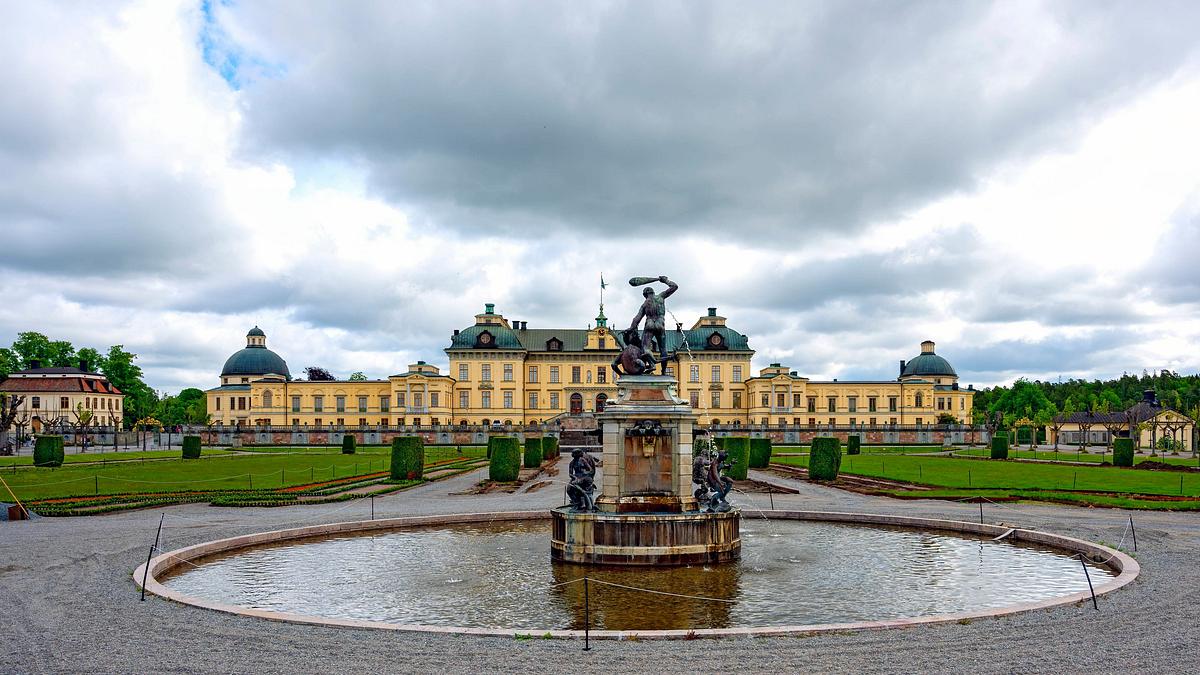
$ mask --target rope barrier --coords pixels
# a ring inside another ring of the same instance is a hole
[[[655,590],[635,587],[609,582],[602,581],[591,577],[590,581],[598,584],[653,594],[691,599],[701,600],[731,604],[736,604],[736,600],[721,599],[702,596],[696,596]]]

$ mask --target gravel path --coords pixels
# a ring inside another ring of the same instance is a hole
[[[859,672],[1029,672],[1200,672],[1200,564],[1200,516],[1135,511],[1142,577],[1130,587],[1101,600],[1101,612],[1074,606],[973,623],[813,637],[656,642],[598,642],[585,654],[579,642],[434,636],[301,626],[231,616],[178,605],[152,597],[141,603],[129,575],[145,558],[161,513],[166,513],[165,546],[173,548],[221,537],[296,525],[368,518],[370,504],[366,500],[337,504],[264,509],[237,509],[190,505],[106,516],[0,523],[0,672],[490,672],[582,670],[586,672],[854,671]],[[377,517],[458,512],[547,508],[562,502],[561,490],[541,490],[523,494],[455,495],[486,475],[481,470],[374,500]],[[777,508],[846,510],[977,520],[978,506],[935,501],[898,501],[843,492],[789,480],[801,493],[773,496]],[[1040,528],[1113,544],[1120,540],[1128,512],[1053,506],[985,506],[986,520]],[[748,519],[769,503],[766,495],[734,495]]]

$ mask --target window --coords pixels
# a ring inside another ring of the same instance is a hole
[[[246,397],[238,397],[238,410],[246,410]]]
[[[459,381],[469,381],[469,365],[464,363],[459,365]]]
[[[699,408],[699,398],[700,392],[697,390],[690,390],[689,395],[690,403],[693,408]]]
[[[300,421],[297,417],[292,419],[292,424],[294,427],[298,427],[300,425]]]
[[[877,426],[877,419],[873,417],[869,419],[869,426],[873,427]]]
[[[776,408],[782,408],[786,407],[786,394],[782,393],[778,393],[776,396]]]
[[[340,395],[335,397],[336,412],[345,412],[346,406],[346,396]]]
[[[300,412],[301,408],[301,396],[297,395],[293,395],[291,398],[291,408],[292,412]]]
[[[466,409],[470,407],[470,392],[466,390],[460,390],[459,393],[459,408]]]
[[[721,395],[719,391],[711,392],[711,408],[721,408]]]
[[[323,422],[322,418],[315,418],[314,423],[315,426],[321,426]]]
[[[538,405],[538,392],[532,391],[528,393],[528,408],[531,410],[536,410]]]
[[[692,364],[690,368],[689,382],[694,383],[698,383],[700,380],[700,366],[696,364]]]
[[[215,397],[214,402],[215,400],[215,409],[217,410],[221,410],[221,398],[219,397]]]
[[[386,395],[379,395],[379,406],[381,412],[390,412],[390,396]]]
[[[807,412],[813,413],[816,412],[816,397],[807,397]]]
[[[550,400],[550,407],[553,411],[559,409],[559,395],[556,391],[549,394]]]
[[[506,409],[513,409],[513,391],[503,391],[503,407]]]
[[[491,408],[491,392],[486,390],[480,392],[481,398],[481,408]]]
[[[430,407],[439,407],[439,392],[430,392]]]
[[[733,402],[732,400],[732,407],[739,410],[742,406],[742,392],[736,391],[732,393]]]
[[[229,408],[232,412],[232,410],[236,410],[236,397],[230,395],[229,400]]]
[[[366,418],[359,418],[358,423],[359,427],[364,427],[368,424]]]
[[[721,369],[719,365],[714,365],[711,367],[710,380],[712,382],[721,382]]]
[[[314,409],[315,412],[323,412],[323,396],[319,395],[316,395],[313,397]]]
[[[32,396],[31,399],[31,408],[36,410],[41,408],[41,401],[39,396]]]
[[[891,395],[888,399],[889,403],[889,412],[897,412],[897,397]]]
[[[581,366],[572,366],[571,383],[581,383]]]
[[[596,383],[607,383],[607,368],[603,366],[597,368]]]
[[[959,402],[960,400],[960,410],[965,410],[965,397],[960,397]]]
[[[368,408],[368,404],[367,403],[368,397],[364,395],[360,395],[358,398],[358,412],[367,412]]]
[[[550,366],[549,373],[550,371],[550,383],[560,383],[559,374],[559,366]]]
[[[848,412],[857,412],[857,397],[851,395],[848,399]]]
[[[538,366],[530,366],[528,369],[528,383],[538,383]]]
[[[344,418],[337,418],[336,421],[336,426],[341,427],[345,425],[345,421]]]
[[[70,407],[69,402],[69,397],[60,397],[60,409],[67,409]]]
[[[263,392],[262,397],[262,403],[263,407],[272,407],[273,403],[273,396],[272,391],[268,390]]]
[[[918,417],[917,419],[916,417],[915,423],[917,426],[921,426],[923,422],[922,418]]]
[[[816,418],[811,417],[809,418],[808,419],[808,426],[816,426]]]
[[[424,396],[422,392],[413,392],[413,406],[419,408],[424,406]]]
[[[793,394],[792,402],[792,406],[798,408],[802,405],[802,396],[799,394]]]
[[[675,370],[674,366],[667,366],[666,373],[669,376],[674,377],[675,375]]]
[[[835,426],[836,424],[836,419],[832,417],[830,417],[828,421],[829,426]]]
[[[741,383],[743,378],[742,373],[742,365],[732,365],[732,382],[737,383]]]
[[[892,416],[889,423],[892,425],[896,425],[897,423],[897,418],[893,417]]]
[[[915,406],[919,408],[923,406],[923,395],[920,391],[915,394]]]
[[[830,412],[836,412],[837,406],[837,401],[836,397],[827,397],[827,410]]]
[[[877,412],[877,397],[868,397],[868,412]]]
[[[507,363],[503,365],[503,381],[508,382],[512,382],[514,377],[513,364]]]
[[[481,380],[487,382],[491,381],[491,364],[486,364],[481,364]]]
[[[604,337],[600,337],[598,340],[598,345],[599,349],[607,349],[607,339]]]

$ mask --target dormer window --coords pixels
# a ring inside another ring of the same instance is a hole
[[[706,348],[711,349],[725,349],[727,348],[725,340],[721,333],[715,331],[706,339]]]
[[[495,348],[495,343],[494,336],[489,331],[485,330],[477,335],[475,347],[478,348]]]
[[[546,347],[547,351],[554,351],[558,352],[562,351],[562,343],[559,339],[555,338],[550,338],[546,343]]]

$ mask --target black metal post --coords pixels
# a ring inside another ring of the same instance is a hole
[[[979,521],[982,525],[984,521],[983,516],[983,503],[982,497],[978,503],[979,505]]]
[[[584,651],[590,651],[590,594],[588,578],[587,576],[584,577],[585,597],[585,644]]]
[[[1089,589],[1095,610],[1098,611],[1098,605],[1088,570],[1082,554],[1081,552],[1078,556],[1084,571],[1089,587]]]
[[[1129,518],[1130,529],[1132,533],[1133,541],[1133,548],[1136,553],[1138,549],[1137,545],[1136,532],[1134,527],[1134,523],[1131,514]]]
[[[154,552],[158,547],[160,540],[163,523],[165,519],[165,513],[160,514],[160,522],[156,532],[156,537],[154,543],[149,551],[146,565],[143,576],[140,601],[145,601],[145,590],[148,574],[149,565]]]
[[[370,499],[371,505],[371,520],[375,520],[375,495],[371,495]]]
[[[773,491],[771,491],[767,494],[769,494],[770,502],[770,507],[772,511],[775,510],[773,499]]]

